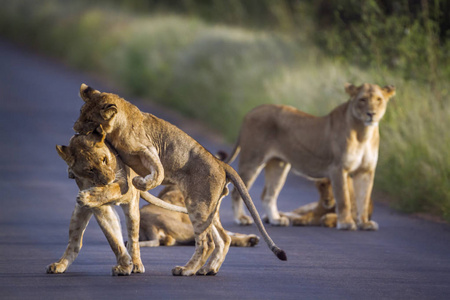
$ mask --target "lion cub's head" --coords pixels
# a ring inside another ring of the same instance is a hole
[[[320,197],[319,202],[324,208],[329,209],[330,209],[335,206],[335,200],[332,189],[331,181],[326,178],[325,178],[315,181],[315,185],[319,192]]]
[[[389,99],[395,95],[395,86],[386,86],[382,88],[377,85],[366,83],[358,87],[351,84],[345,84],[345,92],[350,95],[351,106],[353,115],[355,118],[361,121],[367,126],[377,125],[385,113],[387,105]]]
[[[109,93],[103,93],[90,87],[83,83],[80,88],[80,96],[85,103],[80,110],[80,115],[73,128],[77,132],[83,134],[87,134],[96,130],[99,125],[103,126],[104,131],[108,133],[111,131],[113,125],[120,107],[124,100],[115,94]]]
[[[113,182],[116,177],[117,160],[115,155],[104,141],[106,135],[101,126],[98,129],[86,135],[77,134],[72,137],[68,146],[57,145],[56,149],[61,158],[66,162],[74,176],[83,182],[89,182],[88,185],[95,186],[104,186]]]

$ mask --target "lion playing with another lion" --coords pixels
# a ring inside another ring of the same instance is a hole
[[[219,270],[229,249],[231,239],[222,226],[219,217],[219,208],[222,198],[228,194],[227,184],[232,182],[238,192],[243,198],[262,236],[272,252],[281,260],[286,260],[286,254],[272,240],[267,233],[248,192],[237,172],[227,164],[219,160],[188,135],[175,126],[150,114],[141,112],[136,106],[114,94],[97,91],[83,84],[80,89],[80,96],[85,102],[81,109],[80,115],[74,126],[74,131],[84,134],[98,130],[99,126],[103,127],[106,133],[106,140],[111,143],[123,161],[139,175],[132,179],[133,185],[142,191],[146,191],[162,184],[167,185],[175,185],[179,188],[183,195],[190,220],[194,229],[195,243],[195,252],[191,258],[185,266],[177,266],[172,271],[172,275],[215,275]]]
[[[167,203],[146,192],[139,191],[132,185],[131,180],[136,174],[121,161],[114,150],[105,140],[106,133],[100,127],[98,131],[85,135],[76,135],[72,137],[68,146],[57,146],[56,149],[61,158],[66,162],[69,168],[69,178],[75,179],[80,191],[77,198],[77,202],[70,221],[69,230],[69,242],[65,252],[59,261],[47,266],[47,273],[57,274],[64,273],[76,258],[82,246],[83,235],[90,219],[94,215],[116,256],[117,264],[112,270],[113,275],[128,275],[132,273],[143,273],[145,269],[140,257],[139,240],[139,197],[153,204],[161,207],[179,212],[187,213],[185,208]],[[123,209],[126,220],[129,242],[127,251],[124,244],[119,219],[112,205],[120,205]]]

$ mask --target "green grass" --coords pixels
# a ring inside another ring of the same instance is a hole
[[[238,133],[242,118],[251,108],[263,103],[288,104],[315,115],[323,115],[347,99],[344,90],[344,82],[360,83],[394,84],[397,88],[397,95],[389,105],[387,114],[380,126],[382,137],[375,189],[386,191],[393,196],[395,207],[408,212],[430,212],[450,220],[450,136],[448,132],[450,121],[448,79],[436,77],[431,84],[419,77],[404,76],[404,70],[397,72],[383,67],[363,68],[348,64],[345,59],[333,59],[320,52],[306,34],[299,33],[294,37],[266,31],[257,31],[222,25],[210,25],[196,18],[171,15],[149,15],[121,12],[113,7],[84,7],[80,4],[64,5],[64,1],[49,0],[45,1],[16,0],[4,2],[0,14],[0,34],[54,56],[60,57],[75,67],[96,72],[132,93],[173,108],[198,119],[222,132],[229,141],[234,141]]]

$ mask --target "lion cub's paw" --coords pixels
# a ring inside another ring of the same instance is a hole
[[[191,276],[195,274],[195,273],[188,269],[184,267],[178,266],[176,266],[176,267],[172,269],[172,272],[173,276]]]
[[[84,206],[89,208],[96,207],[97,207],[99,202],[98,199],[102,195],[103,191],[103,189],[97,188],[96,187],[85,190],[79,191],[78,195],[76,199],[77,203],[81,206]]]
[[[131,264],[129,265],[124,265],[126,266],[121,265],[117,265],[112,268],[112,275],[115,276],[126,276],[130,275],[133,269],[133,265]]]
[[[133,185],[138,189],[142,191],[147,191],[156,187],[154,180],[154,176],[155,175],[151,174],[144,177],[138,176],[134,177],[132,180]]]
[[[336,227],[337,221],[337,214],[335,213],[329,213],[321,217],[320,221],[322,226],[331,228]]]
[[[132,273],[145,273],[145,268],[143,264],[141,263],[143,262],[139,262],[137,263],[133,263],[133,268]]]
[[[353,231],[357,229],[356,225],[354,221],[348,222],[339,222],[338,220],[337,225],[337,229],[340,230],[346,230]]]
[[[46,273],[51,274],[60,274],[65,272],[67,268],[66,265],[61,263],[56,262],[52,264],[51,264],[46,267]]]
[[[290,223],[289,218],[288,218],[284,216],[280,216],[280,218],[279,219],[275,219],[271,222],[269,223],[273,226],[289,226]]]
[[[83,191],[79,191],[79,192],[76,199],[77,203],[81,206],[84,206],[89,207],[90,201],[90,195],[88,191],[86,190],[81,190]]]
[[[235,219],[235,223],[239,225],[244,225],[244,226],[253,224],[253,219],[249,216],[245,215],[241,215],[239,218]]]
[[[369,231],[375,231],[379,229],[379,226],[377,222],[371,220],[365,223],[359,225],[359,229]]]
[[[292,221],[292,225],[295,226],[305,226],[309,224],[311,218],[308,216],[298,216],[300,217],[293,218]]]
[[[211,276],[215,276],[218,272],[219,271],[208,267],[202,267],[197,271],[196,275]]]
[[[259,237],[253,234],[250,234],[247,239],[247,241],[246,246],[248,247],[252,247],[258,244],[260,239]]]

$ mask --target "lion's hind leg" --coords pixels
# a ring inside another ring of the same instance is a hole
[[[63,255],[60,260],[47,266],[45,271],[50,274],[57,274],[64,273],[67,269],[77,257],[82,247],[82,241],[84,232],[87,226],[92,215],[92,210],[88,208],[81,206],[77,204],[72,214],[69,227],[69,242],[67,247]]]
[[[196,274],[197,272],[206,262],[215,248],[215,245],[212,230],[211,231],[212,226],[211,225],[200,234],[195,236],[195,251],[193,255],[186,265],[182,267],[178,266],[172,269],[172,274],[175,276],[191,276]]]
[[[246,186],[247,190],[250,190],[255,180],[262,170],[264,166],[264,160],[263,153],[256,151],[256,152],[249,148],[242,148],[239,161],[238,170],[239,175]],[[232,203],[232,207],[234,215],[234,220],[236,224],[243,225],[250,225],[254,223],[252,217],[246,214],[244,208],[243,201],[239,192],[235,187],[231,193]]]
[[[204,265],[215,249],[215,239],[217,239],[216,234],[213,230],[215,219],[218,215],[217,212],[219,208],[225,182],[211,180],[208,186],[202,185],[192,185],[190,190],[185,194],[185,204],[194,230],[195,242],[195,251],[192,257],[184,267],[178,266],[171,271],[174,276],[188,276],[196,274],[199,269]],[[195,199],[190,195],[196,195]]]
[[[220,222],[219,215],[218,217],[218,213],[214,221],[214,225],[211,227],[212,231],[215,247],[207,264],[201,268],[197,273],[199,275],[216,275],[218,272],[225,258],[230,246],[231,242],[231,238],[223,228]]]
[[[272,159],[268,161],[265,167],[265,185],[264,190],[262,196],[262,201],[264,208],[269,220],[270,224],[277,226],[289,226],[289,218],[281,215],[280,214],[277,207],[277,199],[280,192],[285,182],[286,178],[291,166],[290,164],[286,162],[279,159]]]

